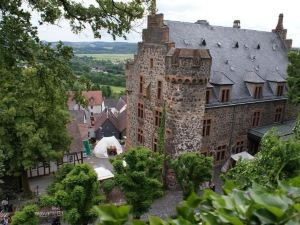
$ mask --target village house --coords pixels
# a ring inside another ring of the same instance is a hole
[[[121,140],[125,138],[126,136],[126,128],[127,102],[126,97],[123,97],[123,96],[118,99],[112,99],[104,100],[104,104],[105,108],[103,112],[95,117],[94,134],[94,136],[96,140],[100,140],[104,137],[109,137],[114,136],[118,139]]]
[[[254,154],[258,151],[261,137],[272,127],[277,127],[280,135],[285,136],[290,134],[295,123],[296,110],[287,103],[287,86],[286,82],[288,61],[287,54],[292,46],[292,40],[287,39],[287,31],[283,26],[283,15],[280,14],[276,28],[269,32],[254,30],[242,29],[239,20],[235,20],[232,27],[211,26],[206,20],[200,20],[194,23],[164,20],[163,14],[153,14],[148,17],[148,26],[143,31],[143,41],[138,44],[138,52],[133,61],[126,64],[126,83],[128,104],[127,109],[128,130],[126,147],[146,146],[156,151],[158,142],[158,129],[160,125],[164,106],[166,110],[166,149],[170,155],[174,156],[186,151],[195,151],[214,156],[215,165],[222,165],[231,155],[244,151]]]

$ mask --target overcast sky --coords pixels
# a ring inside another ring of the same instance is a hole
[[[241,27],[247,29],[254,29],[266,31],[269,31],[276,27],[279,13],[284,13],[284,28],[288,29],[288,38],[293,38],[293,47],[300,47],[300,0],[235,0],[157,0],[157,4],[158,12],[164,14],[166,20],[176,20],[181,21],[194,22],[200,19],[206,19],[211,25],[226,26],[232,26],[233,20],[237,19],[241,20]],[[73,34],[68,24],[64,21],[60,21],[58,26],[42,25],[44,26],[39,27],[39,35],[42,40],[51,41],[56,41],[60,40],[65,41],[113,41],[108,35],[103,35],[103,39],[94,39],[92,32],[88,29],[79,34]],[[146,18],[142,21],[138,21],[134,31],[129,34],[127,42],[137,42],[141,40],[141,30],[145,25]],[[34,16],[34,20],[37,21],[36,16]],[[118,41],[125,41],[122,39],[118,39]]]

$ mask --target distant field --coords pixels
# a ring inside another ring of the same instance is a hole
[[[114,94],[115,93],[117,94],[123,91],[125,91],[125,87],[123,87],[111,86],[111,88]]]
[[[133,59],[133,54],[75,54],[79,57],[83,57],[85,56],[92,57],[98,60],[102,60],[119,61],[124,61],[128,59]]]

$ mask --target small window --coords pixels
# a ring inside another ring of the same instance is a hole
[[[256,86],[255,89],[254,94],[254,98],[257,99],[261,99],[262,97],[262,86]]]
[[[208,120],[203,120],[203,126],[202,135],[203,137],[208,136],[210,135],[211,121],[211,119],[206,119]]]
[[[218,147],[216,152],[215,159],[217,162],[221,161],[225,159],[227,146],[225,145],[220,146]]]
[[[210,90],[206,90],[206,104],[209,104],[210,100]]]
[[[221,92],[221,102],[228,102],[229,101],[230,93],[230,89],[223,89]]]
[[[277,89],[277,96],[283,96],[284,85],[282,84],[278,84]]]
[[[158,140],[159,139],[155,138],[153,140],[153,151],[156,152],[158,151]]]
[[[253,113],[252,123],[252,126],[255,127],[259,126],[260,122],[261,112],[257,112],[259,111]]]
[[[139,90],[139,91],[142,95],[143,91],[143,85],[144,81],[142,76],[140,76]]]
[[[162,112],[161,112],[157,110],[155,112],[155,119],[154,117],[155,122],[155,126],[159,127],[161,123],[162,116]]]
[[[91,126],[94,126],[95,124],[95,119],[92,115],[90,118],[91,124]]]
[[[138,103],[138,118],[143,119],[144,117],[144,104],[142,103]]]
[[[238,141],[236,144],[235,148],[234,148],[232,153],[234,154],[241,153],[243,150],[244,146],[244,142],[242,141]]]
[[[142,129],[138,128],[138,131],[137,140],[139,144],[143,144],[144,140],[143,131]]]
[[[157,86],[157,99],[159,99],[160,100],[162,96],[162,81],[158,81]]]
[[[282,118],[282,111],[283,111],[281,107],[280,107],[276,109],[275,113],[275,117],[274,122],[276,123],[281,122]]]
[[[153,68],[154,64],[154,61],[152,57],[150,60],[150,68]]]
[[[91,105],[91,109],[93,109],[93,105]]]

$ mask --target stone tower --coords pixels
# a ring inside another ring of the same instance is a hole
[[[126,64],[126,83],[128,103],[127,122],[127,140],[126,144],[127,148],[139,146],[144,146],[156,151],[158,142],[158,131],[160,124],[164,103],[166,106],[166,147],[170,155],[175,155],[183,151],[200,151],[202,140],[201,132],[205,108],[205,97],[206,85],[209,79],[211,64],[211,57],[208,50],[190,49],[177,49],[174,43],[169,42],[169,29],[164,23],[163,14],[153,14],[148,16],[148,22],[147,29],[143,29],[143,41],[138,44],[138,52],[133,61]]]
[[[166,74],[165,79],[167,88],[165,93],[167,105],[167,125],[169,134],[167,137],[168,150],[174,155],[180,154],[183,151],[200,151],[202,144],[202,128],[205,109],[205,103],[206,87],[209,79],[211,66],[211,57],[209,51],[197,49],[183,49],[171,48],[166,57]]]

